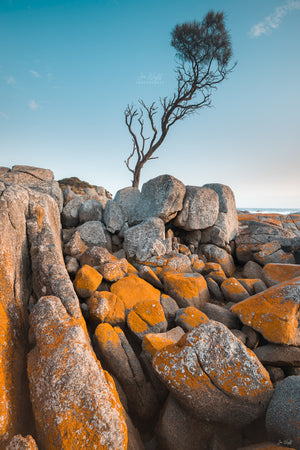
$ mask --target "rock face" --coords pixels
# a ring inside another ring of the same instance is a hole
[[[135,275],[130,275],[127,277],[123,278],[115,283],[111,287],[111,292],[118,296],[124,304],[126,310],[128,311],[134,307],[137,303],[142,302],[148,300],[159,301],[160,297],[160,291],[156,289],[151,285],[142,279]]]
[[[114,198],[114,202],[115,202],[121,206],[126,212],[126,213],[128,220],[129,225],[130,225],[134,224],[135,220],[135,213],[139,199],[140,195],[140,192],[138,188],[132,187],[129,187],[118,190]]]
[[[0,199],[0,325],[0,444],[10,439],[17,433],[27,434],[31,428],[29,423],[32,416],[26,379],[26,354],[28,350],[28,341],[27,337],[28,327],[27,305],[31,289],[30,276],[30,264],[26,228],[26,216],[28,212],[29,195],[26,189],[19,186],[12,185],[3,190]]]
[[[140,260],[145,260],[153,256],[159,256],[165,254],[166,250],[163,242],[165,239],[165,231],[164,222],[159,218],[152,218],[140,224],[130,228],[124,233],[124,247],[126,254],[130,257],[136,256]]]
[[[300,376],[292,376],[288,377],[277,385],[273,396],[268,407],[266,417],[266,426],[271,436],[275,439],[288,440],[295,449],[300,449]]]
[[[273,286],[277,284],[291,280],[295,278],[300,277],[300,264],[281,264],[271,263],[265,265],[263,269],[262,276],[268,287]]]
[[[157,353],[153,360],[153,366],[156,373],[171,391],[178,401],[201,420],[209,420],[239,426],[249,423],[261,415],[266,408],[272,394],[272,384],[268,374],[254,354],[249,350],[222,324],[212,321],[206,321],[184,336],[177,345],[170,346]]]
[[[187,231],[200,230],[213,226],[217,219],[219,211],[219,198],[216,192],[212,189],[193,186],[186,186],[186,192],[183,203],[183,207],[174,220],[174,225]]]
[[[63,203],[63,197],[62,192],[57,181],[54,181],[54,176],[52,171],[47,169],[38,168],[30,166],[14,165],[11,170],[9,169],[1,174],[0,175],[0,180],[7,185],[14,184],[37,191],[41,193],[47,194],[53,197],[57,204],[60,212],[62,211]]]
[[[244,263],[250,260],[255,260],[261,264],[274,263],[289,263],[293,264],[295,260],[293,255],[293,251],[300,247],[300,235],[299,228],[290,217],[281,216],[276,219],[266,216],[259,217],[255,214],[239,215],[239,219],[241,226],[241,230],[235,241],[236,245],[236,255],[239,262]]]
[[[44,449],[57,448],[65,449],[74,448],[85,448],[88,441],[89,448],[100,449],[113,449],[118,450],[127,448],[127,430],[122,407],[114,387],[106,376],[90,347],[82,327],[68,315],[60,300],[56,297],[42,297],[32,311],[30,318],[30,325],[34,335],[35,347],[30,352],[28,358],[28,374],[30,386],[30,394],[34,412],[39,440]]]
[[[150,420],[156,412],[157,404],[156,398],[154,392],[150,383],[146,381],[141,365],[125,336],[121,329],[117,327],[114,328],[108,324],[100,324],[95,331],[95,339],[100,358],[106,365],[111,373],[117,378],[123,389],[126,395],[130,411],[135,415],[141,419]]]
[[[240,319],[245,325],[249,325],[253,328],[261,333],[269,342],[292,345],[297,345],[297,331],[298,325],[297,314],[299,310],[300,302],[300,276],[291,281],[280,284],[270,288],[263,292],[255,295],[232,307],[231,310],[238,315]]]
[[[211,243],[223,247],[236,237],[238,230],[238,218],[237,214],[234,194],[228,186],[220,184],[207,184],[202,187],[212,189],[218,194],[219,200],[219,212],[218,217],[214,225],[203,232],[201,242],[206,243]]]
[[[182,308],[192,306],[199,308],[205,304],[209,299],[209,293],[206,282],[204,278],[201,274],[195,273],[179,273],[167,272],[163,274],[163,280],[165,292],[169,295],[176,300],[177,304]]]
[[[161,175],[149,181],[143,185],[135,213],[135,219],[138,223],[153,217],[157,217],[161,219],[166,223],[173,219],[176,216],[177,212],[181,210],[183,205],[183,201],[186,189],[183,183],[172,176],[168,175]]]

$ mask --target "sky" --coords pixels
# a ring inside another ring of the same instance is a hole
[[[233,50],[232,63],[237,62],[235,69],[212,95],[212,106],[175,124],[156,154],[160,158],[148,162],[142,170],[141,184],[161,174],[171,174],[187,185],[201,186],[207,183],[224,183],[233,189],[238,207],[300,208],[300,124],[299,119],[300,81],[300,0],[120,0],[0,0],[0,166],[29,165],[51,169],[56,179],[74,176],[107,189],[114,194],[117,190],[130,185],[132,176],[124,164],[133,147],[124,120],[126,104],[136,104],[140,98],[149,104],[173,93],[176,88],[175,71],[175,50],[170,46],[171,32],[176,24],[201,20],[209,10],[224,11],[226,27],[230,31]]]

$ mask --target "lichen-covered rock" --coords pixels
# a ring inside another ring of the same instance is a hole
[[[148,357],[151,361],[157,351],[159,351],[169,345],[176,344],[182,337],[185,334],[183,329],[179,326],[178,326],[166,332],[162,333],[150,333],[145,335],[143,339],[142,346],[143,350]]]
[[[84,223],[75,229],[79,232],[81,238],[88,247],[98,246],[99,247],[104,247],[111,251],[111,247],[112,249],[111,239],[109,234],[102,223],[98,221],[92,221]]]
[[[127,429],[122,407],[114,386],[101,367],[94,354],[83,330],[76,320],[70,317],[57,297],[42,297],[34,308],[30,316],[30,323],[34,338],[35,345],[28,355],[28,375],[30,386],[30,394],[34,412],[39,443],[46,449],[58,448],[63,449],[80,448],[125,450],[127,446]]]
[[[27,435],[26,438],[19,434],[19,435],[14,436],[7,446],[6,445],[5,450],[38,450],[38,448],[35,441],[31,435]]]
[[[179,402],[195,416],[202,420],[216,421],[233,425],[237,427],[249,423],[261,415],[265,410],[272,394],[272,384],[268,374],[254,354],[237,339],[223,324],[209,320],[203,323],[184,336],[176,345],[167,347],[156,354],[153,360],[154,370]]]
[[[182,308],[189,306],[193,306],[197,308],[201,308],[210,298],[209,293],[206,282],[204,278],[201,274],[195,273],[185,273],[167,272],[162,273],[163,279],[164,289],[166,293],[176,300],[177,304]]]
[[[236,270],[234,262],[233,257],[229,254],[223,249],[212,244],[206,244],[208,245],[204,245],[201,249],[203,253],[209,262],[214,262],[220,264],[224,272],[227,276],[231,277],[235,271]]]
[[[186,186],[186,191],[183,203],[183,207],[174,220],[174,225],[187,231],[201,230],[213,226],[217,219],[219,211],[219,199],[218,195],[214,190],[204,187],[190,186]]]
[[[140,193],[139,189],[134,187],[128,187],[122,189],[118,191],[117,192],[114,198],[114,202],[121,206],[126,212],[126,214],[128,221],[129,225],[130,225],[134,224],[135,220],[135,213],[138,201],[139,201]]]
[[[237,303],[248,298],[249,297],[249,293],[247,291],[237,279],[233,277],[232,277],[222,282],[221,287],[222,292],[224,296],[227,301],[231,301],[235,303]]]
[[[153,256],[160,256],[166,253],[166,249],[163,243],[165,239],[165,231],[164,222],[159,218],[152,218],[148,220],[128,229],[124,233],[124,240],[123,247],[126,253],[130,257],[138,257],[136,258],[143,261]]]
[[[102,221],[103,211],[103,203],[97,200],[93,199],[88,199],[81,204],[78,212],[79,222],[80,224],[90,221]]]
[[[108,231],[112,233],[114,233],[119,232],[122,228],[124,224],[127,219],[126,214],[122,207],[117,203],[111,200],[108,200],[105,206],[103,218],[105,224]]]
[[[250,214],[238,217],[242,224],[242,228],[235,240],[236,250],[236,255],[239,262],[244,263],[254,258],[254,254],[258,254],[259,262],[267,263],[272,262],[289,262],[288,260],[284,261],[280,261],[280,259],[284,257],[282,247],[294,250],[299,244],[299,231],[296,226],[292,227],[283,222],[288,219],[284,216],[281,216],[281,220],[276,221],[272,220],[266,220],[263,215],[258,216],[254,214]],[[272,254],[276,255],[278,251],[279,260],[271,261],[271,260],[264,259],[263,255],[271,257]],[[259,257],[259,252],[262,251],[261,257]]]
[[[98,270],[106,281],[113,282],[117,281],[122,278],[127,274],[128,270],[128,264],[127,259],[124,258],[120,259],[116,259],[113,261],[102,264],[98,267]]]
[[[114,328],[107,323],[98,325],[95,332],[95,341],[99,359],[105,363],[110,373],[116,377],[121,385],[126,395],[130,412],[131,415],[139,420],[147,421],[152,419],[157,411],[158,406],[155,394],[151,385],[146,379],[140,363],[121,329],[117,327]]]
[[[221,285],[223,281],[225,281],[227,278],[220,264],[212,262],[207,262],[209,263],[206,263],[202,272],[203,275],[209,275],[209,277],[215,281],[218,285]]]
[[[300,277],[300,264],[291,264],[273,263],[269,263],[264,266],[262,273],[262,278],[266,283],[268,287],[288,281],[298,277]]]
[[[231,310],[238,315],[241,321],[246,325],[250,326],[259,332],[270,342],[283,344],[294,345],[297,339],[297,335],[296,331],[298,326],[297,314],[299,310],[300,302],[300,276],[291,281],[285,282],[270,288],[263,292],[255,295],[233,306]]]
[[[179,326],[186,332],[191,331],[192,329],[208,320],[208,317],[202,312],[198,309],[194,307],[190,306],[190,307],[183,308],[178,310],[176,314],[175,321],[178,327]]]
[[[151,268],[145,265],[143,265],[139,267],[139,271],[138,272],[139,276],[156,288],[162,290],[163,288],[163,286],[160,280],[156,274],[155,274]]]
[[[281,249],[279,243],[275,241],[275,242],[266,243],[261,246],[258,252],[253,253],[253,259],[257,262],[262,265],[269,263],[281,263],[294,264],[295,260],[293,252],[286,252]]]
[[[122,300],[127,311],[133,308],[137,303],[142,302],[148,300],[159,301],[160,297],[160,291],[154,288],[153,286],[137,276],[133,274],[128,275],[130,276],[125,277],[114,283],[111,287],[111,292],[115,294]]]
[[[300,447],[300,376],[292,376],[286,378],[277,385],[273,396],[268,407],[266,417],[266,427],[271,436],[275,439],[288,440],[291,444],[294,447],[298,450]]]
[[[114,326],[118,325],[123,327],[125,323],[125,310],[123,302],[114,294],[110,292],[106,291],[96,292],[88,299],[87,307],[88,306],[89,315],[90,319],[96,327],[100,323],[108,323]]]
[[[3,188],[0,198],[0,336],[0,447],[5,445],[13,436],[19,433],[25,434],[32,431],[30,425],[33,418],[30,404],[26,372],[26,355],[28,351],[28,318],[27,307],[31,291],[30,268],[30,257],[28,247],[26,224],[26,216],[28,216],[29,192],[24,188],[14,185]]]
[[[179,307],[176,301],[171,297],[167,295],[163,294],[162,293],[160,300],[169,327],[171,327],[174,325],[175,321],[176,312],[178,311]]]
[[[80,260],[81,265],[85,265],[86,264],[93,267],[100,266],[109,262],[112,262],[117,260],[117,258],[108,251],[107,248],[97,246],[93,246],[89,248],[81,255]]]
[[[127,317],[127,323],[128,327],[134,335],[138,338],[142,340],[146,334],[151,333],[161,333],[166,331],[167,327],[167,322],[165,317],[164,312],[159,300],[145,300],[142,302],[137,303],[129,313]]]
[[[174,177],[169,175],[161,175],[143,184],[140,197],[137,205],[135,214],[137,223],[148,219],[152,217],[158,217],[166,223],[173,219],[176,216],[177,212],[181,210],[183,205],[183,201],[186,189],[183,183]]]
[[[72,236],[69,241],[65,244],[63,249],[65,255],[73,256],[78,258],[83,253],[88,249],[87,245],[85,244],[81,238],[79,233],[76,231]]]
[[[87,265],[83,265],[79,270],[76,275],[74,282],[74,286],[75,290],[79,296],[83,298],[87,298],[91,296],[96,290],[100,284],[103,278],[101,274],[96,270],[92,267]]]
[[[206,280],[207,285],[211,298],[216,300],[219,302],[224,302],[224,297],[220,288],[218,284],[214,279],[207,275]]]

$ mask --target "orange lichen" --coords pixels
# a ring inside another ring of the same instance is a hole
[[[138,334],[138,333],[142,333],[148,330],[148,327],[146,322],[141,318],[132,310],[131,310],[128,315],[127,319],[127,323],[130,329],[134,332]]]
[[[43,219],[45,215],[45,211],[44,210],[40,205],[36,205],[33,209],[32,214],[36,216],[36,218],[38,226],[38,232],[40,233],[42,229],[43,223]]]
[[[160,296],[160,291],[154,288],[153,286],[137,276],[132,274],[121,279],[115,283],[111,287],[111,291],[119,297],[123,302],[126,310],[129,310],[133,308],[135,304],[145,300],[159,300]]]
[[[139,303],[134,306],[133,311],[143,319],[149,326],[153,326],[158,323],[165,321],[165,317],[163,309],[159,301],[147,300],[144,301]]]
[[[192,270],[195,272],[201,273],[203,271],[205,264],[203,260],[198,259],[196,260],[192,263]]]
[[[197,307],[202,303],[205,303],[209,298],[209,294],[205,278],[199,274],[193,274],[170,272],[164,272],[163,274],[164,288],[167,293],[176,300],[179,306],[183,307],[193,305]]]
[[[84,265],[79,270],[76,275],[74,282],[74,287],[77,293],[80,297],[85,298],[89,297],[92,293],[96,291],[97,287],[99,286],[101,282],[103,277],[97,270],[92,267],[88,265]]]
[[[102,274],[104,279],[108,281],[113,282],[117,281],[122,278],[127,274],[128,268],[128,264],[127,260],[123,258],[124,259],[117,260],[100,265],[98,270]]]
[[[193,328],[210,319],[202,312],[198,309],[194,307],[186,307],[180,317],[180,322],[188,325],[188,328]]]
[[[264,266],[263,271],[263,277],[266,282],[268,286],[271,286],[288,281],[300,276],[300,264],[291,264],[273,263],[269,263]]]
[[[100,348],[104,348],[109,345],[110,346],[116,347],[120,345],[121,343],[117,333],[115,332],[113,327],[109,324],[108,323],[104,323],[98,325],[95,331],[95,338],[97,343]]]
[[[255,279],[250,279],[244,278],[246,279],[242,278],[244,279],[237,278],[238,282],[249,292],[251,292],[251,294],[254,294],[254,284],[261,281],[261,280],[257,278]],[[246,287],[247,285],[247,289]]]
[[[231,308],[233,312],[237,314],[243,323],[250,326],[261,333],[270,342],[293,345],[295,340],[296,329],[298,326],[297,313],[299,309],[299,301],[296,300],[300,293],[300,277],[295,279],[270,288],[261,293],[255,295]]]
[[[153,334],[149,333],[144,337],[143,342],[143,348],[153,356],[155,355],[157,351],[159,351],[168,346],[174,344],[174,340],[170,339],[160,336],[160,334]]]
[[[249,294],[245,288],[240,284],[238,280],[232,277],[222,282],[221,286],[222,294],[223,292],[225,298],[230,301],[238,302],[245,299],[245,298],[249,297]]]
[[[87,304],[91,320],[97,324],[103,322],[108,323],[112,325],[123,324],[125,321],[125,310],[123,302],[114,294],[110,292],[106,291],[96,291],[89,299]]]

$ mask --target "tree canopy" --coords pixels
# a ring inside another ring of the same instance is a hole
[[[141,170],[147,161],[158,158],[154,154],[164,141],[170,129],[174,123],[203,108],[211,106],[211,96],[213,91],[227,76],[236,65],[229,66],[232,55],[232,49],[230,35],[225,26],[223,12],[209,11],[201,22],[184,23],[176,25],[171,34],[171,45],[176,49],[177,63],[176,70],[177,88],[171,97],[164,97],[159,99],[159,107],[154,101],[149,107],[140,99],[138,108],[128,105],[125,111],[125,122],[131,136],[133,145],[131,153],[125,162],[128,168],[133,175],[132,185],[138,188]],[[145,120],[147,120],[151,130],[151,136],[144,137]],[[160,111],[160,117],[157,121],[157,112]]]

